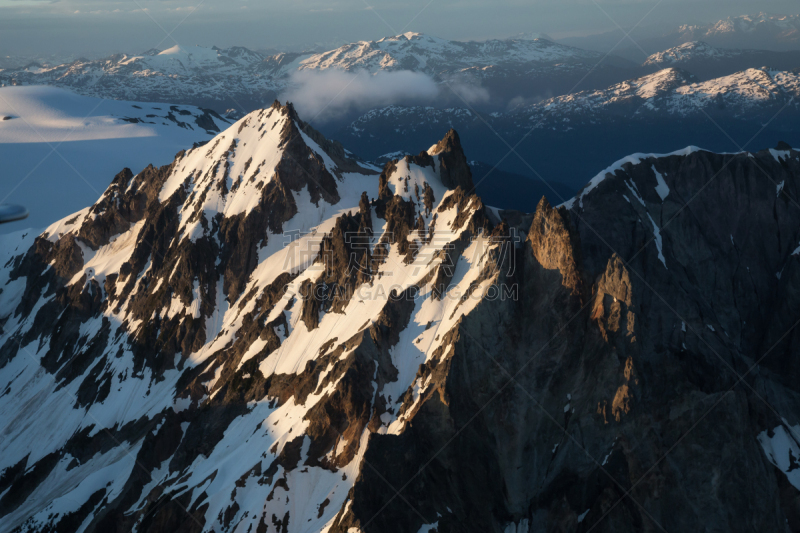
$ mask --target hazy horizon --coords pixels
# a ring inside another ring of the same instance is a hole
[[[764,12],[790,15],[800,13],[800,4],[791,0],[745,1],[711,1],[699,6],[687,0],[638,1],[588,0],[522,2],[515,0],[502,0],[492,4],[467,0],[426,0],[396,3],[385,1],[349,0],[332,2],[300,1],[288,5],[275,2],[229,1],[139,0],[117,1],[83,0],[0,0],[0,51],[2,56],[103,56],[119,52],[141,52],[151,48],[167,49],[178,43],[183,46],[243,46],[253,49],[303,49],[315,44],[330,45],[374,39],[410,31],[456,40],[481,40],[506,37],[523,32],[545,33],[556,39],[608,32],[630,27],[670,29],[682,24],[704,24],[734,16]]]

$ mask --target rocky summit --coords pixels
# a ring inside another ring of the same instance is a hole
[[[497,210],[481,202],[457,132],[442,132],[442,141],[379,168],[363,162],[301,120],[291,105],[276,104],[245,116],[205,145],[178,154],[170,165],[134,173],[123,168],[96,203],[43,231],[2,236],[0,280],[0,404],[5,421],[0,440],[0,530],[18,532],[481,532],[800,531],[800,369],[794,361],[800,346],[800,153],[786,145],[755,153],[717,154],[691,147],[668,155],[635,154],[599,173],[574,197],[557,206],[532,197],[529,213]]]

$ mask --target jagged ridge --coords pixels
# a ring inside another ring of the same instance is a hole
[[[557,208],[542,199],[531,217],[487,208],[470,190],[473,183],[459,137],[452,131],[426,152],[389,161],[382,170],[351,160],[299,119],[291,106],[275,105],[247,116],[207,145],[182,153],[167,167],[121,172],[96,204],[34,236],[15,236],[4,249],[0,367],[2,412],[14,413],[0,442],[0,512],[9,530],[168,531],[473,531],[639,531],[643,529],[773,531],[800,526],[795,468],[800,411],[793,360],[800,339],[793,326],[800,318],[800,207],[800,153],[786,146],[758,153],[716,154],[693,148],[669,155],[632,155],[599,174],[574,199]],[[744,385],[738,377],[756,364]]]
[[[446,358],[447,333],[478,301],[443,298],[447,289],[478,295],[492,281],[482,268],[497,258],[487,232],[491,228],[479,199],[454,186],[471,184],[470,171],[454,131],[429,153],[390,162],[379,177],[377,169],[346,158],[342,148],[326,140],[298,118],[292,107],[276,105],[246,116],[208,144],[179,154],[170,166],[148,169],[135,176],[127,169],[118,175],[96,204],[48,228],[26,252],[18,249],[5,268],[3,345],[0,354],[7,412],[17,412],[4,437],[0,509],[11,529],[34,531],[49,527],[69,529],[77,522],[93,530],[152,530],[186,523],[185,508],[206,530],[242,527],[321,528],[340,512],[358,475],[369,434],[402,432],[431,386],[416,368]],[[421,299],[406,302],[397,295],[420,292]],[[418,342],[399,341],[399,335],[414,331]],[[46,443],[33,453],[26,446],[33,440]],[[250,501],[268,502],[258,513]],[[39,395],[50,399],[43,405],[31,400]],[[39,380],[39,364],[47,374]]]

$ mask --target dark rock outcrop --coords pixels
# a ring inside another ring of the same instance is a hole
[[[441,168],[441,175],[443,184],[449,188],[460,187],[469,193],[474,190],[470,168],[462,147],[460,139],[457,132],[452,128],[441,141],[435,145],[432,151],[435,156],[438,156]]]

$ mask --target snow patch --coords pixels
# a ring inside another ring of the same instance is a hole
[[[660,230],[650,213],[646,213],[649,219],[653,226],[653,230],[659,259],[666,268],[668,268],[666,264],[665,258],[663,254],[663,244],[661,235]]]
[[[800,431],[800,425],[791,426],[783,419],[783,424],[773,429],[771,438],[768,431],[761,432],[757,438],[769,461],[786,475],[787,479],[796,489],[800,490],[800,445],[798,445],[798,435]]]
[[[660,174],[653,164],[652,169],[655,174],[658,183],[655,189],[657,193],[663,202],[670,193],[670,189],[666,183],[662,174]]]

